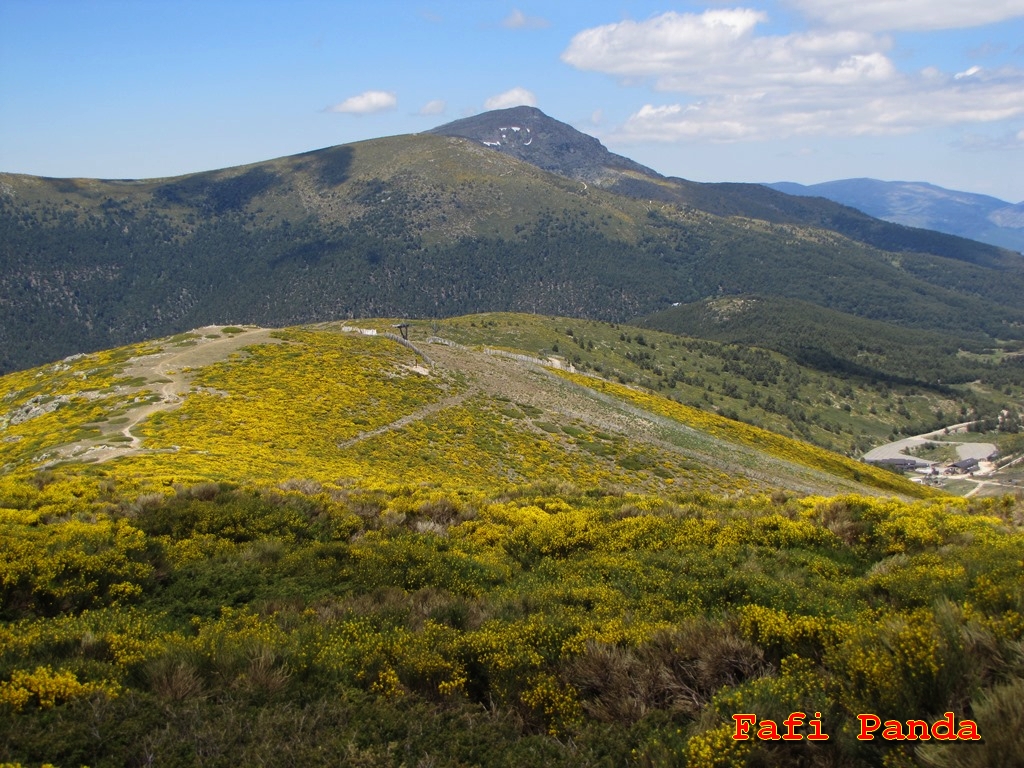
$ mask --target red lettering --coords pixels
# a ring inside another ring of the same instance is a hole
[[[733,740],[745,740],[749,739],[749,729],[756,721],[756,715],[752,714],[735,714],[732,716],[736,724],[736,730],[733,736]]]
[[[808,721],[808,725],[811,729],[811,733],[807,737],[808,740],[828,740],[829,736],[821,731],[821,712],[815,712],[814,715],[815,719]]]
[[[890,740],[904,740],[906,737],[902,730],[901,724],[899,721],[891,720],[887,720],[882,734],[883,739]]]
[[[964,720],[961,723],[956,736],[960,739],[967,740],[980,740],[981,738],[978,732],[976,722],[969,720]]]
[[[918,739],[925,740],[930,739],[929,728],[925,720],[908,720],[906,724],[908,732],[906,737],[909,741]]]
[[[795,732],[795,728],[800,727],[803,723],[806,716],[804,712],[795,712],[790,714],[783,723],[787,728],[787,732],[782,738],[785,740],[802,740],[803,736]]]
[[[954,717],[952,712],[946,712],[943,718],[932,725],[931,730],[932,737],[939,740],[957,740],[957,734],[954,730]]]
[[[879,717],[873,714],[860,714],[856,716],[860,722],[860,732],[857,737],[858,740],[874,740],[873,732],[877,730],[881,725],[881,721]]]
[[[764,740],[779,740],[780,738],[775,721],[769,720],[759,722],[757,733],[757,738]]]

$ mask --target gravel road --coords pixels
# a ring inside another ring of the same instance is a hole
[[[965,431],[971,422],[951,426],[920,435],[906,438],[874,448],[863,456],[863,460],[869,462],[885,459],[893,459],[900,458],[915,459],[930,466],[939,462],[918,458],[906,453],[908,449],[934,441],[939,441],[945,444],[956,446],[956,450],[959,458],[964,459],[972,458],[982,460],[986,458],[997,450],[996,446],[990,443],[958,442],[948,439],[949,435]]]

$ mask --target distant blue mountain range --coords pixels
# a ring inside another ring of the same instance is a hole
[[[1024,253],[1024,202],[1014,204],[989,196],[951,190],[923,182],[889,182],[866,178],[859,178],[806,185],[790,182],[766,184],[770,188],[792,195],[822,197],[860,210],[872,216],[891,222],[952,234]]]

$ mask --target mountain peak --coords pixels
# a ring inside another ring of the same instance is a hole
[[[536,107],[519,106],[511,108],[490,111],[448,123],[432,129],[428,133],[464,138],[478,142],[493,149],[513,156],[547,171],[593,183],[599,183],[617,179],[624,172],[638,173],[648,177],[661,178],[658,173],[629,159],[613,153],[603,146],[599,140],[547,115]]]

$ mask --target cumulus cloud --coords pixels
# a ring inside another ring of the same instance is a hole
[[[502,22],[502,26],[511,29],[538,29],[548,27],[549,23],[546,19],[539,17],[528,16],[518,9],[514,9]]]
[[[838,31],[813,31],[782,36],[755,36],[755,26],[768,18],[760,11],[739,9],[724,11],[708,11],[699,15],[670,12],[641,23],[629,21],[582,31],[573,38],[561,59],[576,67],[634,79],[651,78],[658,90],[713,94],[735,89],[755,90],[777,84],[847,84],[858,81],[878,81],[890,77],[896,70],[885,54],[890,41],[860,32]]]
[[[536,96],[530,91],[521,87],[516,87],[499,94],[498,94],[486,100],[484,105],[487,110],[501,109],[519,106],[537,106],[537,101]]]
[[[890,78],[896,69],[885,53],[890,41],[861,32],[839,31],[812,31],[782,36],[755,36],[755,26],[768,19],[763,12],[741,9],[723,11],[708,11],[699,15],[670,12],[643,22],[626,21],[580,32],[572,40],[561,58],[577,68],[598,71],[632,80],[652,79],[656,89],[708,95],[737,90],[754,91],[777,86],[848,85],[859,82],[877,82]]]
[[[747,139],[774,139],[816,135],[851,136],[904,134],[939,125],[983,124],[1024,116],[1024,73],[1008,71],[999,75],[981,71],[968,78],[915,76],[901,76],[873,88],[862,88],[853,94],[835,88],[781,89],[768,93],[749,93],[712,97],[684,104],[646,105],[632,115],[614,138],[621,140],[670,141],[689,139],[732,141]]]
[[[655,90],[680,95],[661,104],[647,103],[610,139],[661,140],[701,139],[729,141],[821,134],[836,135],[893,134],[933,125],[993,121],[1024,114],[1024,73],[1016,69],[993,71],[976,67],[951,75],[931,66],[918,73],[901,72],[887,54],[893,45],[888,36],[863,29],[816,27],[783,36],[758,33],[768,16],[757,10],[739,8],[694,14],[667,12],[642,22],[625,21],[584,30],[572,38],[561,59],[579,69],[602,72],[620,79],[626,85],[651,85]],[[808,7],[831,7],[831,3],[790,0]],[[887,0],[885,6],[906,4]],[[863,4],[870,8],[875,0],[864,0]],[[838,5],[854,8],[843,0]]]
[[[707,62],[708,57],[718,59],[722,51],[738,48],[748,41],[756,24],[767,19],[766,13],[747,9],[707,11],[700,15],[669,12],[643,22],[625,21],[585,30],[574,36],[562,57],[563,61],[580,69],[599,71],[624,76],[647,76],[674,72],[682,68],[690,70]]]
[[[349,98],[328,108],[329,112],[356,114],[368,114],[391,110],[397,106],[397,96],[391,92],[372,90]]]
[[[422,116],[430,116],[442,114],[445,112],[447,106],[445,101],[440,99],[435,99],[428,102],[419,110],[418,114]]]
[[[995,23],[1024,16],[1024,0],[960,0],[956,2],[936,2],[932,0],[784,0],[785,4],[797,9],[809,17],[834,27],[881,31],[912,30],[931,30],[972,27]]]

